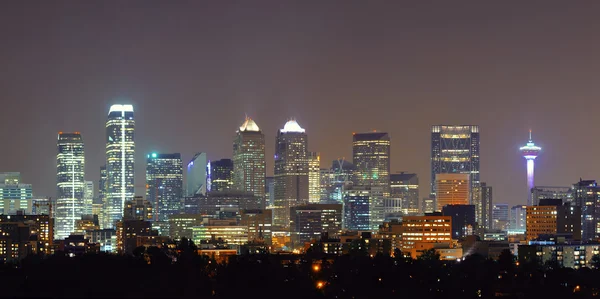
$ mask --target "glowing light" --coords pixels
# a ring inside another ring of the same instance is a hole
[[[116,105],[112,105],[109,110],[109,114],[112,112],[133,112],[133,106],[131,105],[126,105],[114,104]]]
[[[280,130],[280,132],[285,133],[303,133],[306,131],[294,120],[289,120],[284,126],[284,128]]]
[[[156,158],[157,156],[157,154],[156,153],[152,153],[152,158]]]
[[[313,267],[313,271],[317,272],[320,271],[320,266],[318,265],[314,265]]]
[[[251,118],[247,117],[246,116],[245,122],[239,127],[239,131],[243,132],[246,131],[255,132],[259,132],[260,130],[260,128],[258,126]]]
[[[318,281],[316,285],[316,286],[318,289],[322,289],[324,287],[325,283],[322,281]]]

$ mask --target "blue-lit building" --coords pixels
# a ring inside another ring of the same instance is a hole
[[[19,172],[5,172],[0,174],[0,214],[7,215],[13,215],[17,214],[17,211],[22,211],[26,214],[31,214],[32,210],[32,184],[22,184],[20,174]]]
[[[347,230],[369,231],[370,227],[369,207],[370,203],[370,190],[366,188],[358,188],[356,189],[352,189],[345,191],[343,213],[343,227]]]
[[[207,168],[208,162],[206,153],[200,152],[195,154],[191,160],[187,165],[187,179],[186,196],[192,197],[197,194],[205,195],[208,190],[207,184],[208,174]]]
[[[147,188],[146,199],[152,204],[154,213],[154,221],[168,221],[170,215],[183,213],[183,205],[182,201],[183,197],[183,175],[181,155],[179,153],[169,154],[162,154],[152,153],[147,156],[146,181]]]

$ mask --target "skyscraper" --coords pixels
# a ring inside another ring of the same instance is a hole
[[[461,174],[460,173],[452,174],[444,173],[442,174],[437,174],[435,182],[436,186],[436,195],[437,211],[441,211],[444,206],[449,205],[468,205],[470,201],[470,195],[471,191],[469,181],[470,175],[465,173]]]
[[[533,205],[532,194],[531,192],[534,187],[534,161],[537,157],[541,151],[541,147],[536,146],[532,140],[531,131],[530,129],[529,134],[529,139],[528,143],[524,146],[520,148],[521,153],[527,162],[527,194],[528,198],[527,203],[528,207]]]
[[[84,204],[83,215],[92,215],[92,207],[94,199],[94,185],[93,181],[85,181],[84,198]]]
[[[479,126],[469,125],[437,125],[432,126],[431,135],[431,195],[435,197],[436,191],[436,187],[435,183],[437,174],[469,174],[469,189],[480,182],[480,154],[479,150],[480,146]]]
[[[600,188],[595,180],[581,180],[572,186],[574,201],[577,206],[581,207],[581,223],[582,241],[588,242],[596,240],[600,234]]]
[[[169,216],[182,213],[183,209],[182,199],[183,201],[183,175],[181,155],[179,153],[169,154],[162,154],[152,153],[147,156],[146,181],[147,188],[146,199],[152,204],[154,212],[154,221],[168,221]]]
[[[211,162],[211,191],[225,191],[232,190],[233,184],[233,161],[230,159],[223,159]]]
[[[494,204],[493,205],[492,215],[493,225],[493,229],[498,230],[507,230],[509,223],[509,208],[508,204],[504,203],[496,203]]]
[[[512,206],[510,213],[510,229],[513,233],[517,233],[524,234],[526,230],[526,214],[527,206],[523,205]]]
[[[390,160],[390,138],[387,132],[372,132],[370,133],[353,133],[353,163],[356,169],[353,181],[355,185],[370,186],[382,186],[386,192],[389,188]]]
[[[109,110],[108,117],[106,124],[106,156],[107,160],[106,165],[107,180],[106,191],[106,204],[105,208],[106,218],[105,220],[106,224],[105,228],[115,228],[115,222],[122,219],[125,202],[134,198],[134,155],[135,151],[134,134],[135,123],[134,118],[133,105],[112,105]]]
[[[98,202],[102,205],[102,209],[100,209],[99,218],[99,222],[101,230],[110,226],[108,219],[108,214],[106,208],[109,205],[107,199],[107,179],[106,166],[101,166],[100,171],[100,178],[98,184]]]
[[[418,215],[420,210],[419,203],[419,182],[417,174],[413,173],[406,173],[402,172],[397,174],[390,174],[391,198],[395,198],[400,200],[400,204],[401,210],[404,215]]]
[[[206,195],[207,189],[207,168],[208,162],[206,153],[200,152],[195,154],[187,166],[187,179],[186,196],[192,197],[198,194],[202,195]]]
[[[85,167],[84,144],[80,132],[68,133],[59,132],[57,147],[58,151],[57,158],[57,187],[58,191],[57,195],[55,211],[55,237],[58,239],[64,239],[74,232],[76,227],[76,221],[81,219],[84,209],[84,193],[85,189],[84,172]]]
[[[473,186],[472,191],[472,203],[475,207],[475,221],[477,222],[478,234],[482,235],[487,230],[492,229],[492,212],[493,208],[492,191],[492,187],[487,185],[485,182],[481,182]]]
[[[320,187],[321,183],[320,170],[320,157],[319,153],[314,152],[310,152],[308,156],[309,180],[309,203],[319,203],[321,198],[320,197]]]
[[[234,189],[245,192],[251,192],[256,196],[263,198],[265,195],[265,190],[266,186],[265,182],[266,174],[265,149],[265,139],[264,135],[256,123],[252,119],[247,117],[244,122],[237,131],[233,146],[233,160],[234,170],[233,181]]]
[[[290,120],[285,124],[284,128],[279,130],[276,139],[274,178],[275,182],[274,215],[274,225],[287,229],[290,225],[290,208],[299,205],[307,203],[309,199],[309,179],[307,143],[307,135],[302,127],[294,120]]]
[[[19,172],[5,172],[0,174],[0,214],[7,215],[14,215],[21,211],[27,214],[31,214],[33,209],[33,203],[32,184],[23,184],[21,181],[21,176]]]

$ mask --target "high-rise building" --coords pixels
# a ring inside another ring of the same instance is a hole
[[[265,182],[265,186],[266,206],[270,207],[274,205],[274,178],[272,177],[266,177]]]
[[[435,197],[436,191],[436,187],[435,183],[437,174],[469,174],[469,186],[478,184],[480,181],[480,147],[479,126],[469,125],[436,125],[432,126],[431,135],[431,195]]]
[[[391,192],[390,199],[400,200],[400,202],[394,202],[394,206],[400,204],[402,215],[416,215],[420,213],[419,200],[419,182],[417,174],[413,173],[406,173],[402,172],[397,174],[390,174],[390,180]]]
[[[233,146],[233,158],[234,170],[233,181],[234,189],[244,192],[250,192],[259,197],[264,197],[266,185],[265,181],[266,175],[265,148],[265,139],[264,135],[256,123],[251,119],[247,117],[244,122],[237,131]]]
[[[380,225],[384,224],[385,218],[384,195],[386,191],[384,186],[353,186],[348,188],[345,190],[344,201],[344,214],[345,228],[352,230],[377,231]]]
[[[510,213],[510,230],[515,233],[522,233],[524,234],[526,230],[526,214],[527,206],[523,205],[512,206]]]
[[[273,209],[274,225],[286,229],[290,227],[290,208],[299,205],[306,204],[309,199],[309,180],[307,135],[302,127],[294,120],[290,120],[285,124],[284,128],[279,130],[276,139],[274,178],[275,182],[275,200]]]
[[[436,208],[435,199],[434,197],[430,197],[426,198],[423,198],[422,201],[422,209],[423,213],[431,213],[435,212]]]
[[[92,206],[94,199],[94,185],[93,181],[85,181],[84,198],[84,202],[83,215],[92,215]]]
[[[183,175],[181,155],[179,153],[169,154],[164,154],[152,153],[147,156],[146,181],[147,188],[146,193],[147,200],[151,202],[153,206],[155,221],[168,221],[169,215],[180,214],[183,210]]]
[[[482,235],[486,230],[490,230],[493,228],[492,221],[492,212],[493,208],[492,193],[492,187],[487,185],[485,182],[481,182],[478,184],[474,184],[472,190],[473,194],[472,199],[472,203],[475,207],[475,214],[478,230],[479,228],[478,234]]]
[[[330,169],[321,170],[321,200],[328,201],[334,201],[342,203],[344,199],[344,191],[347,187],[352,185],[352,179],[354,174],[355,168],[353,164],[343,159],[333,160],[332,165]]]
[[[534,162],[541,150],[541,147],[535,145],[532,139],[531,129],[529,132],[529,139],[526,145],[520,148],[520,150],[527,163],[527,194],[528,198],[527,203],[528,207],[533,205],[532,194],[531,192],[534,187]]]
[[[384,132],[372,132],[370,133],[353,133],[353,163],[356,169],[353,181],[355,185],[370,186],[383,186],[385,191],[389,192],[390,176],[390,136]]]
[[[125,202],[133,199],[135,193],[134,188],[134,158],[135,151],[134,132],[135,126],[133,105],[112,105],[109,110],[108,117],[106,124],[106,193],[105,220],[106,224],[104,228],[114,228],[116,222],[122,219]]]
[[[106,166],[102,166],[100,169],[100,178],[98,184],[98,203],[102,205],[102,207],[98,215],[99,218],[100,228],[103,229],[110,226],[108,219],[109,219],[107,211],[105,208],[109,206],[108,202],[107,193],[107,177]]]
[[[304,248],[304,245],[314,239],[319,239],[322,233],[326,233],[331,237],[335,237],[341,235],[342,225],[342,204],[309,204],[291,208],[291,239],[293,248]]]
[[[233,161],[230,159],[221,159],[210,163],[211,167],[210,175],[211,187],[211,191],[227,191],[232,190],[233,186]]]
[[[419,243],[442,243],[449,247],[452,245],[452,217],[448,216],[442,216],[441,213],[438,215],[412,216],[403,217],[400,230],[401,240],[399,248],[404,252],[410,252],[412,256],[414,249],[418,247]]]
[[[135,196],[133,200],[127,202],[125,207],[124,214],[124,220],[136,220],[153,221],[153,210],[152,203],[142,197],[144,196]]]
[[[19,172],[5,172],[0,174],[0,214],[7,215],[15,215],[20,211],[26,214],[32,214],[33,204],[32,184],[22,184],[20,174]]]
[[[84,212],[84,194],[85,188],[84,171],[85,167],[84,144],[80,132],[68,133],[59,132],[57,146],[58,151],[57,158],[57,188],[58,190],[55,209],[55,235],[57,239],[64,239],[74,232],[76,227],[76,221],[79,220]]]
[[[539,206],[526,206],[526,225],[527,229],[526,234],[527,240],[534,240],[544,235],[563,235],[568,238],[576,241],[581,240],[581,207],[572,205],[568,203],[563,204],[561,199],[541,199]]]
[[[470,235],[472,235],[476,228],[475,215],[475,205],[447,205],[442,208],[442,214],[445,216],[450,216],[452,220],[452,238],[456,239]]]
[[[574,184],[572,188],[573,190],[573,198],[575,205],[581,207],[582,220],[581,218],[582,241],[588,242],[591,240],[596,240],[600,234],[600,188],[595,180],[580,180],[579,182]]]
[[[445,205],[468,205],[470,201],[471,186],[469,180],[470,175],[465,173],[444,173],[442,174],[437,174],[435,179],[436,189],[436,201],[437,205],[436,210],[440,212]]]
[[[506,230],[508,229],[509,219],[509,208],[508,204],[504,203],[495,203],[493,204],[492,213],[492,217],[493,229],[498,230]]]
[[[187,165],[187,176],[186,195],[191,197],[197,194],[205,195],[207,191],[207,168],[208,162],[206,153],[199,152],[195,154],[191,160]]]
[[[309,203],[319,203],[321,199],[321,190],[320,185],[321,187],[320,164],[320,157],[319,153],[315,152],[309,152],[308,155],[308,168],[309,190]]]
[[[542,186],[535,186],[530,190],[531,196],[532,205],[538,205],[541,199],[561,199],[565,203],[573,201],[573,191],[571,187]]]
[[[267,244],[271,244],[272,230],[272,210],[258,209],[249,209],[245,210],[240,210],[240,225],[248,227],[248,242],[255,241],[264,240]]]

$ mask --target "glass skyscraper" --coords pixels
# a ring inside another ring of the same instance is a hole
[[[279,130],[276,139],[276,143],[274,167],[274,187],[275,191],[274,204],[274,218],[273,225],[287,229],[290,225],[290,208],[299,205],[306,204],[309,199],[309,177],[307,143],[307,135],[302,127],[294,120],[290,120],[285,124],[284,128]]]
[[[105,200],[105,228],[114,228],[117,221],[122,219],[125,202],[134,199],[134,155],[135,151],[134,134],[135,125],[133,105],[112,105],[109,110],[108,117],[106,124],[106,170],[107,178]]]
[[[479,151],[480,145],[479,126],[469,125],[434,125],[431,130],[431,196],[434,197],[436,193],[436,188],[435,183],[437,174],[462,174],[466,173],[470,175],[469,182],[471,188],[480,183],[480,155]]]
[[[84,156],[84,144],[80,132],[68,133],[59,132],[57,145],[58,149],[57,160],[57,187],[58,191],[57,196],[55,210],[54,230],[56,239],[64,239],[76,230],[76,222],[81,219],[85,205],[84,201],[86,185],[84,178],[85,159]]]
[[[199,194],[202,195],[206,195],[207,189],[207,178],[208,170],[207,172],[208,162],[206,153],[198,152],[200,153],[196,153],[187,166],[187,175],[186,196],[191,197]]]
[[[320,157],[319,153],[315,152],[310,152],[308,156],[309,180],[309,203],[319,203],[321,199],[321,176],[320,161]]]
[[[266,185],[265,180],[266,176],[265,147],[265,136],[255,122],[250,118],[246,118],[245,122],[241,125],[237,131],[233,146],[233,160],[234,170],[233,181],[234,189],[245,192],[252,192],[256,197],[264,198]]]
[[[389,178],[390,170],[390,138],[388,133],[382,132],[373,132],[369,133],[353,133],[353,163],[356,169],[353,178],[354,185],[363,186],[383,187],[385,191],[389,192],[389,188],[390,182]]]
[[[106,166],[101,166],[100,171],[100,178],[98,182],[98,202],[102,205],[102,209],[100,211],[98,215],[99,220],[100,228],[105,228],[109,226],[107,219],[107,214],[104,208],[108,206],[106,194],[107,190],[107,181]]]
[[[233,183],[233,161],[230,159],[222,159],[215,161],[211,162],[211,169],[210,173],[211,181],[211,191],[227,191],[232,189]]]
[[[7,215],[15,215],[18,211],[22,211],[26,214],[32,213],[33,205],[32,184],[22,184],[20,174],[19,172],[5,172],[0,174],[0,214]]]
[[[183,212],[183,175],[181,155],[179,153],[169,154],[162,154],[152,153],[147,156],[146,181],[147,188],[146,193],[146,199],[153,205],[154,217],[154,221],[168,221],[171,215],[179,214]]]

